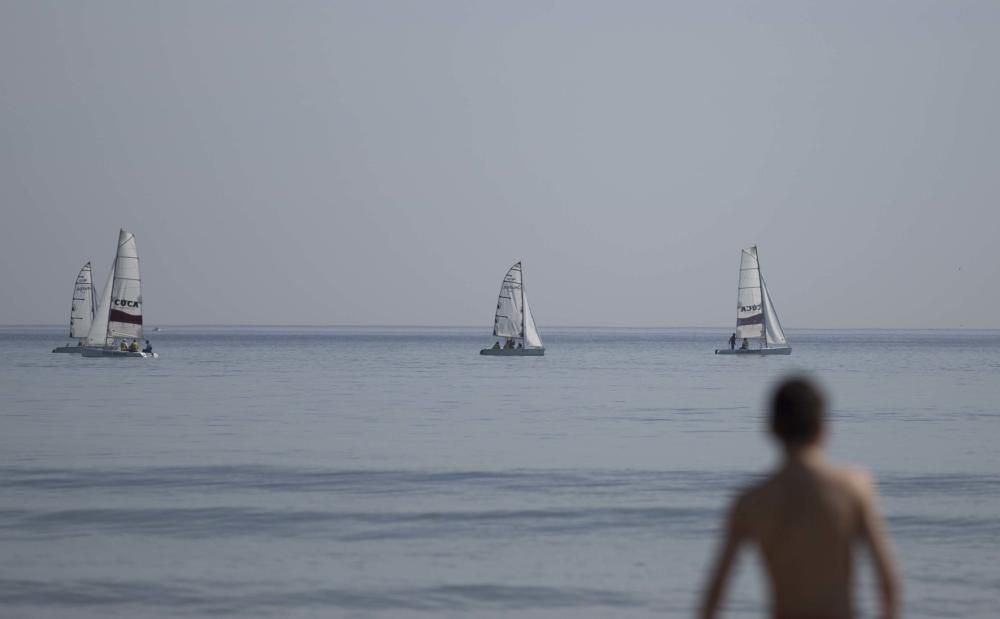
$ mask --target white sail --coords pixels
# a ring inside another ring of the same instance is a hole
[[[763,336],[764,318],[761,289],[761,280],[756,246],[742,250],[739,276],[737,314],[736,336],[738,340],[745,338],[759,338]]]
[[[509,269],[504,278],[498,298],[493,335],[499,337],[521,338],[523,322],[522,309],[522,284],[521,263],[517,262]]]
[[[524,292],[523,300],[524,306],[524,346],[527,348],[541,348],[543,344],[531,313],[526,292]]]
[[[91,263],[87,262],[81,269],[75,283],[71,307],[70,332],[70,337],[80,339],[87,337],[93,321],[96,300],[94,292]]]
[[[136,242],[133,234],[122,229],[119,236],[113,279],[107,330],[109,337],[142,338],[142,301],[139,266]]]
[[[97,305],[92,323],[87,335],[87,346],[104,346],[108,344],[108,320],[111,302],[112,290],[116,259],[112,264],[99,301]]]
[[[767,345],[771,347],[782,347],[788,344],[782,329],[776,312],[767,289],[766,283],[761,277],[761,288],[763,296],[764,319],[764,323]]]
[[[496,342],[493,347],[480,350],[480,355],[497,356],[543,356],[545,351],[529,306],[525,289],[521,262],[517,262],[506,272],[497,301],[493,332],[494,336],[507,339],[501,348],[500,342]],[[513,340],[522,340],[517,345],[513,345]]]

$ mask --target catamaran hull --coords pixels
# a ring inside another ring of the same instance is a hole
[[[480,350],[480,355],[491,356],[544,356],[544,348],[502,349],[489,348]]]
[[[65,346],[61,347],[53,348],[52,353],[61,353],[78,354],[82,354],[84,347],[82,346]]]
[[[780,355],[791,355],[791,347],[785,347],[783,348],[746,349],[737,349],[733,350],[729,349],[716,349],[714,354],[721,355],[755,355],[759,356]]]
[[[82,353],[82,357],[95,358],[133,358],[158,359],[158,353],[149,353],[130,351],[123,351],[116,349],[97,348],[91,347],[85,347]]]

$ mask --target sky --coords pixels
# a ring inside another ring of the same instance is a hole
[[[740,248],[756,244],[773,301],[785,328],[998,328],[1000,300],[1000,3],[965,1],[845,2],[337,1],[62,2],[0,0],[0,324],[67,324],[73,282],[82,262],[93,260],[100,289],[114,255],[119,226],[136,233],[141,262],[146,324],[479,325],[489,332],[501,279],[509,265],[523,259],[526,289],[541,332],[548,326],[707,326],[728,329],[734,324]]]

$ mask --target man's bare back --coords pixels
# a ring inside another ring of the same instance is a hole
[[[703,602],[702,617],[708,619],[715,615],[730,568],[738,550],[746,542],[756,545],[763,556],[769,582],[773,616],[784,619],[849,619],[853,618],[852,591],[854,555],[858,541],[867,545],[874,560],[881,595],[883,618],[896,617],[896,580],[890,552],[876,507],[874,490],[869,476],[861,470],[833,466],[825,462],[820,445],[822,434],[821,427],[810,441],[784,445],[784,462],[771,476],[741,493],[734,502],[728,518],[726,536]]]

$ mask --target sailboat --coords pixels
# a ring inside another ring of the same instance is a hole
[[[71,306],[70,327],[69,334],[70,338],[78,340],[76,345],[67,345],[53,349],[52,353],[82,353],[88,332],[92,323],[95,311],[96,297],[93,284],[91,263],[88,261],[81,269],[76,279]]]
[[[491,348],[481,349],[480,355],[505,356],[544,356],[544,348],[531,313],[523,282],[522,263],[519,261],[508,270],[503,280],[496,307],[493,336],[504,339],[505,343],[498,342]]]
[[[715,354],[788,355],[792,352],[788,344],[760,269],[757,246],[742,249],[738,290],[737,317],[735,337],[736,345],[728,349],[716,349]]]
[[[142,300],[138,253],[134,234],[121,228],[119,235],[116,254],[87,336],[87,342],[82,354],[87,357],[159,358],[157,354],[126,350],[115,347],[116,337],[121,341],[138,340],[142,339]]]

